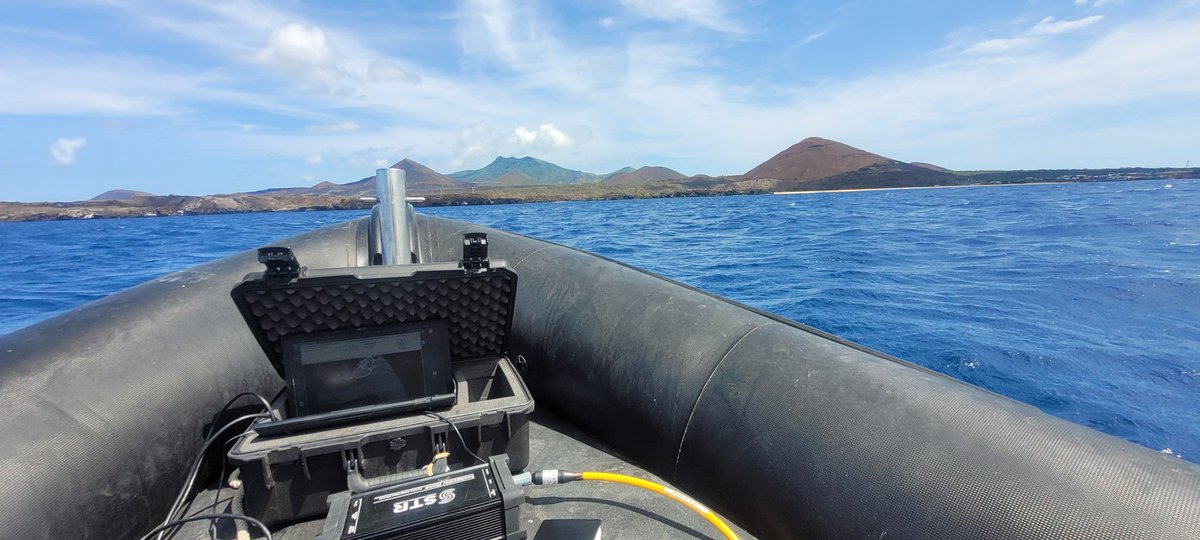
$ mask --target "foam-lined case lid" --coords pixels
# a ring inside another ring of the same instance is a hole
[[[506,355],[518,277],[501,261],[491,261],[491,268],[477,273],[467,273],[454,263],[359,267],[313,270],[295,280],[280,282],[263,280],[261,273],[251,274],[231,291],[232,297],[247,324],[277,371],[284,375],[280,341],[283,336],[390,324],[443,319],[448,322],[451,362]]]

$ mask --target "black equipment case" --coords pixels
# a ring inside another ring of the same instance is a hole
[[[330,511],[316,540],[425,540],[437,538],[460,540],[526,540],[527,534],[521,526],[519,506],[525,499],[523,488],[516,483],[511,475],[507,455],[489,457],[489,463],[447,472],[361,493],[344,492],[330,496]]]
[[[441,319],[447,321],[452,369],[456,386],[454,406],[431,413],[416,412],[349,425],[341,425],[308,432],[265,437],[253,432],[239,440],[227,456],[239,470],[245,493],[244,512],[272,526],[326,514],[328,496],[357,486],[357,491],[391,483],[410,472],[432,463],[437,455],[449,452],[448,464],[452,470],[471,466],[494,455],[507,454],[512,472],[527,467],[529,451],[528,417],[535,403],[507,355],[517,278],[502,260],[464,267],[457,263],[380,266],[305,271],[292,259],[290,266],[273,265],[260,254],[269,269],[263,274],[252,274],[232,291],[234,300],[270,360],[283,376],[280,341],[284,336]],[[281,409],[286,399],[276,399]]]

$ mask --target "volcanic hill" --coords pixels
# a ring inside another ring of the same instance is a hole
[[[921,162],[912,162],[909,164],[919,167],[941,172],[951,172],[950,170],[940,166],[929,163]]]
[[[500,156],[482,169],[458,171],[449,175],[452,179],[479,184],[520,185],[551,185],[598,182],[602,179],[600,175],[569,169],[532,157],[506,157]]]
[[[406,189],[409,195],[418,195],[465,192],[470,190],[471,184],[440,174],[426,166],[407,158],[392,165],[391,168],[403,169],[406,173]],[[320,195],[345,196],[361,196],[376,195],[376,178],[371,176],[357,181],[341,184],[326,181],[307,188],[298,187],[292,188],[275,188],[251,192],[255,195],[278,196]]]
[[[792,146],[741,176],[743,181],[768,180],[773,182],[773,189],[779,191],[837,189],[852,189],[970,184],[970,179],[950,173],[899,161],[827,139],[810,137]]]
[[[91,199],[92,201],[115,200],[120,200],[138,197],[152,197],[156,195],[150,193],[141,191],[118,189],[107,191],[96,196]]]
[[[645,166],[635,170],[617,172],[605,178],[602,182],[604,184],[612,184],[621,185],[678,180],[688,178],[684,175],[667,167],[649,166]]]
[[[406,158],[396,163],[391,167],[406,170],[406,186],[408,191],[418,194],[429,193],[462,192],[471,188],[469,183],[438,173],[426,166]],[[375,188],[373,176],[370,183],[370,191],[374,194]]]

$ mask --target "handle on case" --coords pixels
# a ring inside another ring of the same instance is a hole
[[[449,471],[448,460],[449,452],[442,452],[435,455],[433,460],[427,465],[418,469],[370,478],[364,477],[357,466],[350,467],[347,473],[347,487],[353,493],[359,493],[418,478],[426,477]]]

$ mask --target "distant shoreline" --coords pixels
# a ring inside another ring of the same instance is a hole
[[[1000,187],[1069,184],[1113,182],[1119,182],[1128,180],[1113,180],[1111,181],[1095,181],[1089,182],[1067,181],[1041,182],[972,184],[962,185],[893,187],[836,189],[832,190],[817,190],[795,191],[772,192],[773,195],[788,195],[834,193],[878,191],[913,190],[960,188],[989,187]]]
[[[298,196],[272,196],[236,194],[209,196],[156,196],[94,201],[47,203],[0,202],[0,222],[15,222],[141,218],[285,211],[360,210],[370,209],[373,204],[357,196],[304,195]],[[499,188],[474,193],[424,194],[424,201],[413,205],[420,207],[496,205],[507,204],[666,198],[736,195],[769,194],[765,189],[698,188],[679,185],[657,184],[621,186],[603,186],[599,184],[561,186],[538,186]]]
[[[69,203],[22,203],[0,202],[0,222],[16,222],[130,218],[288,211],[367,210],[372,205],[358,197],[307,195],[302,196],[274,197],[238,194],[215,196],[157,196],[101,201],[84,201]],[[956,185],[856,188],[774,192],[756,187],[726,188],[687,187],[682,185],[654,184],[631,186],[604,186],[597,184],[562,186],[535,186],[496,189],[474,193],[426,195],[425,202],[414,204],[419,207],[465,206],[582,201],[747,195],[790,195],[926,189],[1121,182],[1153,180],[1195,180],[1199,178],[1169,178],[1043,181],[1039,182],[1014,182]]]
[[[605,176],[568,169],[531,157],[499,157],[482,169],[444,175],[406,157],[390,167],[404,174],[408,194],[425,196],[416,206],[448,206],[768,194],[789,195],[951,187],[976,187],[1151,180],[1200,176],[1200,168],[1132,167],[1097,169],[951,170],[924,162],[906,163],[824,138],[808,137],[741,175],[722,176],[686,175],[662,166],[626,167]],[[149,192],[125,189],[109,190],[87,201],[63,202],[0,202],[0,222],[149,217],[279,211],[367,209],[374,203],[376,175],[343,184],[326,181],[307,187],[281,187],[248,192],[197,196],[175,195],[154,195]]]

